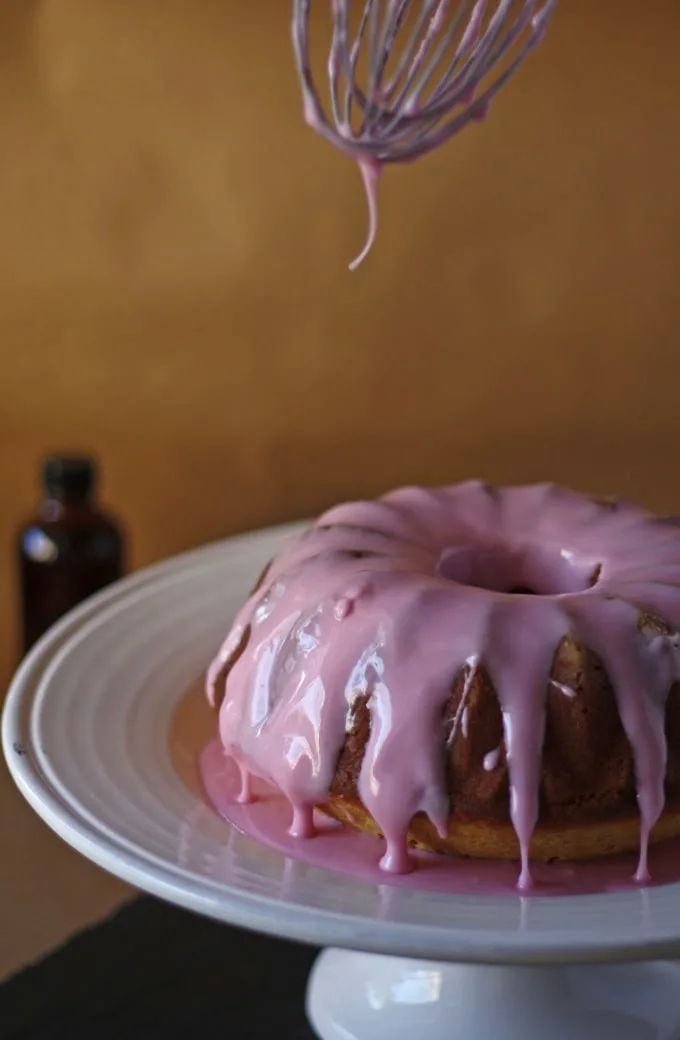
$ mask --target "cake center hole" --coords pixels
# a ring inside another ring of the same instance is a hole
[[[515,548],[503,546],[466,545],[449,547],[441,553],[437,566],[439,576],[462,585],[506,593],[546,596],[582,592],[593,586],[599,579],[601,564],[577,563],[569,552],[532,545]]]

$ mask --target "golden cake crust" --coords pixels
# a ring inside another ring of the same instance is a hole
[[[586,860],[626,853],[638,853],[640,838],[640,823],[637,817],[578,825],[538,826],[534,833],[530,847],[530,859],[541,862]],[[519,842],[512,824],[488,820],[473,820],[454,815],[450,816],[446,839],[441,838],[428,818],[421,814],[412,819],[408,837],[410,847],[432,852],[488,860],[518,860],[520,856]],[[329,802],[318,807],[328,816],[355,829],[379,837],[383,837],[374,820],[358,800],[335,795]],[[651,845],[680,836],[680,807],[667,809],[652,832]]]
[[[556,653],[546,705],[546,722],[540,790],[540,817],[531,847],[531,857],[540,861],[594,858],[639,849],[640,831],[633,754],[622,725],[614,691],[600,662],[594,653],[566,638]],[[481,858],[518,859],[519,846],[509,813],[509,779],[503,739],[503,720],[495,691],[486,671],[481,667],[471,679],[463,674],[457,678],[442,723],[442,753],[445,758],[451,804],[447,839],[440,838],[431,822],[422,815],[413,818],[408,839],[413,846],[427,850]],[[337,765],[329,802],[320,807],[329,815],[366,833],[381,834],[379,829],[358,798],[358,780],[366,744],[370,735],[370,712],[365,699],[355,701],[352,724]],[[680,835],[680,686],[676,684],[669,693],[666,717],[668,760],[666,787],[667,809],[651,836],[656,842]],[[653,629],[661,623],[645,616],[640,623]]]

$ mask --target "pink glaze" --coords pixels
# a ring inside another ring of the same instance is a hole
[[[648,836],[663,810],[666,761],[664,718],[668,690],[680,675],[677,636],[647,635],[637,626],[641,607],[665,621],[675,632],[680,626],[680,528],[628,503],[602,504],[551,484],[503,489],[472,482],[441,489],[404,488],[376,501],[343,505],[329,511],[283,550],[269,568],[264,585],[246,602],[209,672],[208,697],[215,701],[218,671],[239,645],[247,625],[251,630],[247,647],[230,672],[218,725],[224,750],[286,795],[298,822],[327,799],[357,697],[368,695],[372,726],[359,779],[359,795],[385,836],[384,870],[405,872],[414,861],[406,846],[410,818],[423,811],[443,834],[451,810],[441,755],[442,719],[455,677],[467,667],[469,676],[482,661],[500,698],[510,782],[510,815],[521,846],[520,889],[532,886],[528,849],[537,819],[546,698],[554,656],[562,639],[569,634],[599,655],[612,682],[636,765],[641,824],[638,878],[647,880]],[[463,725],[465,692],[454,726]],[[510,592],[517,587],[534,589],[536,596]]]
[[[349,266],[351,271],[356,270],[366,258],[374,245],[378,229],[378,212],[377,187],[382,169],[381,163],[369,157],[361,157],[358,162],[366,192],[369,215],[369,229],[366,243],[362,251]]]
[[[418,852],[411,853],[418,869],[406,874],[386,874],[380,865],[380,843],[373,837],[342,826],[320,814],[316,815],[316,837],[314,841],[301,841],[290,834],[291,808],[284,798],[261,780],[255,782],[256,797],[250,805],[239,805],[236,798],[239,784],[238,774],[217,740],[213,740],[200,755],[200,770],[205,799],[217,813],[242,833],[293,860],[382,886],[480,896],[516,894],[517,867],[512,862],[459,859]],[[635,856],[621,856],[581,863],[535,864],[533,895],[544,897],[583,895],[630,890],[639,887],[634,878]],[[649,850],[654,885],[677,883],[680,879],[680,840],[674,840]]]

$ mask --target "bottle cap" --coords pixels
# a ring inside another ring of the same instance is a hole
[[[54,455],[45,459],[43,463],[43,483],[46,493],[51,497],[66,500],[85,500],[91,496],[96,481],[97,471],[96,461],[92,458],[85,455]]]

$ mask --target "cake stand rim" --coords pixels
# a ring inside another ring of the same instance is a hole
[[[289,524],[220,541],[169,559],[125,578],[71,612],[43,637],[20,666],[10,686],[2,715],[2,743],[10,774],[33,810],[66,842],[91,861],[143,891],[216,920],[268,934],[313,945],[359,950],[383,955],[474,964],[514,965],[600,963],[666,959],[680,956],[680,934],[655,937],[640,933],[624,941],[614,937],[578,942],[572,936],[510,933],[491,939],[479,933],[456,930],[454,946],[447,945],[445,930],[437,937],[431,928],[404,922],[389,921],[289,904],[284,910],[279,902],[202,879],[200,884],[187,885],[183,872],[168,864],[161,870],[146,860],[141,849],[136,855],[97,835],[66,805],[41,773],[31,752],[27,723],[40,677],[59,653],[90,623],[140,590],[222,554],[236,551],[243,541],[282,539],[300,527]]]

